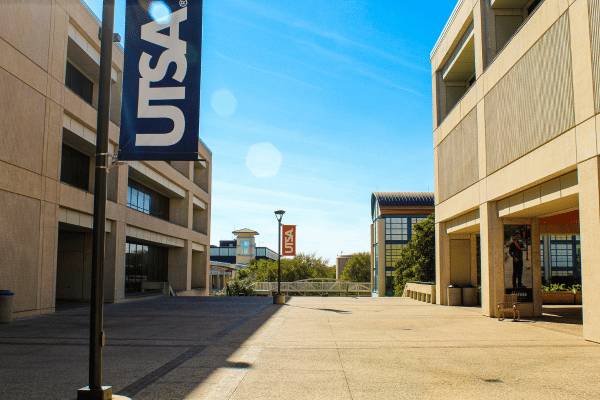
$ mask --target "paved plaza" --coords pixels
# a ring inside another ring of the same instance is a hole
[[[546,309],[547,314],[541,319],[516,322],[482,317],[480,309],[431,305],[406,298],[289,297],[285,305],[273,305],[268,297],[158,297],[105,306],[106,346],[104,350],[103,384],[113,386],[114,393],[138,400],[216,399],[502,399],[600,399],[600,345],[583,340],[577,309],[569,315],[569,308]],[[0,399],[75,399],[77,390],[88,383],[88,339],[89,308],[84,306],[35,317],[17,319],[8,325],[0,325]]]

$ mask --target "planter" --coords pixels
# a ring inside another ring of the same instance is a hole
[[[542,304],[581,304],[581,292],[574,293],[569,291],[562,291],[560,292],[542,292]]]

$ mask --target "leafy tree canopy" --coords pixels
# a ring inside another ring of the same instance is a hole
[[[341,280],[353,282],[371,282],[371,257],[370,253],[365,252],[361,252],[353,255],[347,262],[342,272],[342,275],[340,276]]]
[[[395,295],[400,297],[403,293],[405,284],[410,281],[416,281],[431,282],[435,281],[435,218],[433,213],[428,218],[413,226],[414,232],[410,242],[403,248],[400,254],[400,258],[394,263],[395,272],[394,273]]]
[[[335,278],[335,268],[329,267],[324,259],[313,254],[307,254],[301,253],[292,258],[281,258],[281,278],[282,282],[291,282],[299,280],[314,278]],[[238,271],[238,277],[243,278],[248,278],[254,282],[277,282],[278,264],[277,260],[272,260],[262,259],[260,260],[251,260],[247,268]]]

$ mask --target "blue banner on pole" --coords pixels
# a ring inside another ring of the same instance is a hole
[[[202,10],[202,0],[126,0],[125,46],[123,80],[123,89],[119,154],[119,160],[198,160],[199,109],[200,101]]]

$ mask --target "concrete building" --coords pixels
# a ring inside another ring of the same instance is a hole
[[[211,259],[210,263],[211,285],[209,289],[210,293],[224,289],[227,285],[230,279],[235,278],[238,268],[243,266],[223,262],[213,261]]]
[[[336,259],[336,279],[340,279],[340,275],[341,276],[346,265],[348,261],[355,254],[341,254],[343,255],[339,255]]]
[[[394,262],[399,258],[402,248],[411,240],[413,231],[412,226],[426,218],[434,211],[434,194],[430,192],[374,192],[371,197],[371,217],[373,222],[371,226],[371,260],[372,272],[371,277],[374,296],[391,296],[394,292],[393,282]]]
[[[599,162],[600,82],[600,0],[460,0],[457,5],[431,54],[434,131],[437,303],[447,304],[446,287],[451,284],[481,284],[483,315],[495,316],[497,304],[517,285],[510,281],[516,270],[522,269],[522,315],[542,315],[541,290],[542,281],[540,237],[550,235],[579,235],[583,292],[584,338],[600,343],[600,232],[600,166]],[[508,254],[515,233],[525,233],[523,267],[515,266]],[[480,253],[480,282],[477,282],[477,253]],[[568,218],[573,212],[578,218]]]
[[[210,250],[210,257],[211,261],[226,262],[224,263],[247,265],[253,259],[262,259],[277,260],[277,253],[266,247],[257,247],[255,237],[260,233],[247,228],[242,229],[231,232],[236,236],[234,240],[221,240],[218,246],[211,245]]]
[[[88,300],[90,296],[94,176],[100,41],[98,19],[78,0],[3,1],[0,14],[0,205],[0,287],[14,292],[15,316],[24,316],[54,311],[56,300]],[[211,152],[200,142],[200,157],[207,161],[187,162],[133,162],[111,167],[108,176],[106,239],[105,298],[110,302],[121,302],[130,294],[143,291],[145,282],[169,281],[176,291],[183,294],[208,294],[211,173]],[[123,62],[123,49],[115,43],[113,51],[109,145],[110,154],[116,153],[118,145]]]

